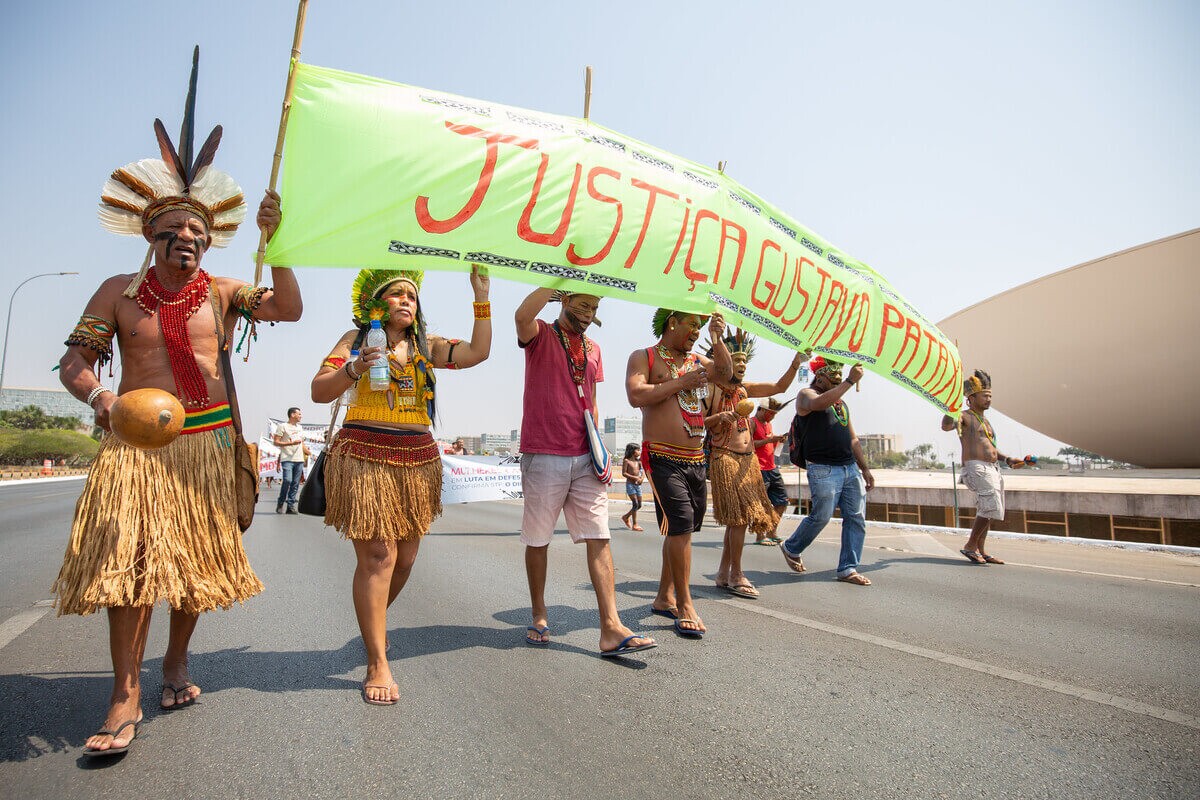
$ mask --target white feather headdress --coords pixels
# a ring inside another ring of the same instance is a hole
[[[176,150],[161,121],[156,118],[154,126],[162,159],[145,159],[128,164],[114,171],[102,189],[99,218],[103,228],[118,234],[142,237],[144,227],[162,214],[175,209],[187,210],[203,218],[212,237],[212,247],[223,247],[229,244],[247,212],[242,190],[231,177],[211,166],[222,135],[222,126],[216,126],[193,159],[195,93],[198,68],[198,48],[196,46],[180,139],[180,150]],[[138,274],[123,294],[133,298],[148,270],[152,253],[151,248]]]

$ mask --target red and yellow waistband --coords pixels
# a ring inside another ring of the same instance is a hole
[[[643,452],[648,456],[654,456],[687,463],[703,463],[705,459],[705,454],[702,448],[686,448],[666,443],[645,441],[643,445]]]
[[[180,435],[187,435],[216,430],[223,427],[232,425],[232,416],[230,406],[227,402],[200,409],[186,411],[185,422]]]

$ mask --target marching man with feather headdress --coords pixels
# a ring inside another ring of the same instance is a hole
[[[236,508],[233,416],[221,356],[238,321],[297,321],[303,308],[300,293],[291,269],[272,268],[273,290],[211,275],[200,267],[208,248],[228,245],[247,210],[238,184],[211,166],[222,134],[218,125],[198,151],[192,149],[197,47],[178,150],[159,119],[154,125],[162,157],[140,160],[115,170],[102,190],[99,220],[111,232],[145,238],[150,248],[139,272],[111,277],[100,285],[66,342],[68,350],[60,362],[62,382],[74,396],[94,408],[96,424],[109,432],[118,396],[100,384],[98,370],[111,360],[114,337],[121,353],[120,395],[142,389],[178,399],[184,413],[181,435],[157,449],[142,449],[110,434],[104,438],[79,501],[64,562],[55,585],[59,614],[89,614],[103,608],[108,611],[114,685],[103,727],[86,741],[85,755],[112,755],[128,750],[142,720],[140,672],[153,606],[164,599],[171,607],[170,636],[163,662],[161,708],[172,711],[192,704],[201,693],[188,673],[188,645],[200,613],[248,599],[263,589],[243,550]],[[278,196],[270,192],[259,207],[258,224],[270,236],[279,223]]]

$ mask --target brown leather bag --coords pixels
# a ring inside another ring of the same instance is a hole
[[[235,470],[235,491],[239,529],[244,533],[252,523],[259,494],[259,456],[257,443],[248,444],[243,436],[239,410],[230,359],[226,344],[219,300],[214,286],[210,296],[217,321],[222,366],[235,435],[234,444]]]

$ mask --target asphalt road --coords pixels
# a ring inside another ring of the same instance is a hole
[[[81,482],[0,487],[0,798],[210,798],[457,797],[487,798],[1096,797],[1196,797],[1200,792],[1200,558],[996,539],[989,548],[1010,565],[975,567],[956,554],[962,538],[871,526],[863,570],[876,584],[865,589],[835,582],[837,523],[809,550],[805,577],[789,574],[776,548],[746,546],[747,573],[763,592],[760,601],[736,600],[712,588],[721,532],[710,526],[697,537],[692,579],[709,635],[700,642],[678,638],[649,609],[660,565],[658,534],[614,531],[619,605],[626,623],[657,636],[659,648],[618,662],[597,658],[597,616],[581,548],[558,536],[551,550],[552,647],[523,645],[528,603],[518,536],[521,507],[512,502],[450,506],[423,543],[413,578],[389,614],[392,664],[403,695],[397,707],[368,707],[359,698],[364,658],[349,597],[353,550],[315,518],[275,516],[266,501],[245,542],[266,591],[243,606],[204,616],[194,638],[190,672],[205,693],[196,707],[160,713],[156,701],[167,614],[156,613],[143,674],[146,722],[128,754],[100,765],[81,758],[82,742],[101,722],[110,681],[104,616],[57,618],[47,605]],[[627,505],[613,502],[613,526]]]

